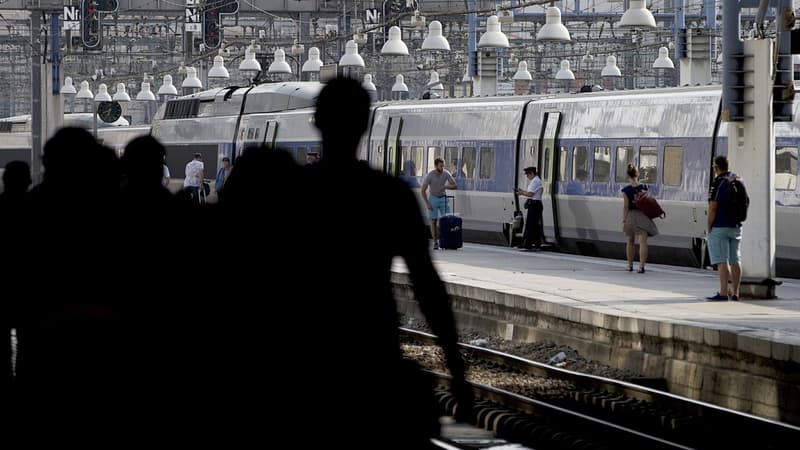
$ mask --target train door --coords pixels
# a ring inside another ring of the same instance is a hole
[[[558,214],[558,204],[557,200],[559,175],[562,169],[563,162],[561,157],[563,153],[557,145],[561,116],[561,112],[546,112],[543,119],[544,124],[540,140],[538,156],[539,158],[538,165],[544,188],[542,201],[543,203],[544,241],[556,244],[560,241]]]
[[[382,164],[381,170],[390,175],[397,176],[399,173],[401,153],[399,148],[400,142],[400,134],[402,130],[403,119],[399,117],[391,117],[388,124],[383,148],[384,148]]]

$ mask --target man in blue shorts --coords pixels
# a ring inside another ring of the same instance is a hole
[[[457,185],[450,172],[444,170],[444,161],[440,158],[435,158],[434,163],[435,169],[429,172],[425,178],[421,187],[421,195],[428,210],[428,216],[430,220],[431,233],[434,243],[434,250],[439,248],[438,244],[437,227],[438,218],[447,214],[447,210],[446,189],[456,189]],[[427,192],[430,186],[430,196]]]
[[[738,300],[742,271],[740,262],[742,253],[740,249],[742,224],[732,219],[729,209],[730,181],[737,176],[728,170],[728,159],[724,156],[716,156],[713,167],[716,177],[711,186],[709,194],[709,204],[707,224],[708,228],[707,241],[711,264],[716,264],[719,276],[720,288],[716,294],[705,299],[709,301],[717,301]],[[729,292],[728,283],[731,279],[731,286]]]

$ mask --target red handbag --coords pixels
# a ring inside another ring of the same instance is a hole
[[[637,209],[651,219],[658,218],[665,218],[666,214],[665,212],[658,203],[655,198],[650,195],[649,191],[645,190],[640,190],[634,196],[634,203]]]

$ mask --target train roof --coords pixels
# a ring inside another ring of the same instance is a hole
[[[92,113],[65,113],[62,126],[65,127],[76,127],[86,129],[92,129],[94,118]],[[10,123],[14,125],[12,131],[31,131],[31,115],[22,115],[5,118],[0,118],[0,123]],[[118,120],[112,123],[106,123],[98,118],[97,124],[98,128],[120,127],[129,126],[129,121],[121,116]]]

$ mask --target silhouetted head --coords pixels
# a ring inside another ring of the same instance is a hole
[[[122,166],[129,183],[134,184],[148,184],[154,186],[161,186],[163,174],[163,162],[166,154],[166,150],[160,142],[151,136],[142,136],[136,138],[129,142],[122,157]]]
[[[729,163],[727,157],[723,155],[719,155],[714,158],[714,168],[720,173],[724,173],[728,171],[729,167]]]
[[[630,163],[629,163],[627,167],[627,173],[630,178],[638,178],[639,174],[639,170],[638,169],[634,164]]]
[[[328,82],[319,95],[316,102],[315,125],[321,131],[325,153],[325,159],[334,161],[355,160],[356,150],[361,137],[367,129],[371,102],[369,95],[359,82],[350,78],[337,78]]]
[[[44,177],[48,180],[57,179],[67,179],[86,169],[94,158],[98,145],[93,136],[88,132],[80,128],[67,127],[61,129],[45,144],[42,161],[45,169]]]
[[[10,193],[19,193],[26,192],[32,183],[30,168],[26,162],[22,161],[12,161],[6,164],[2,178],[4,186],[4,191]]]

